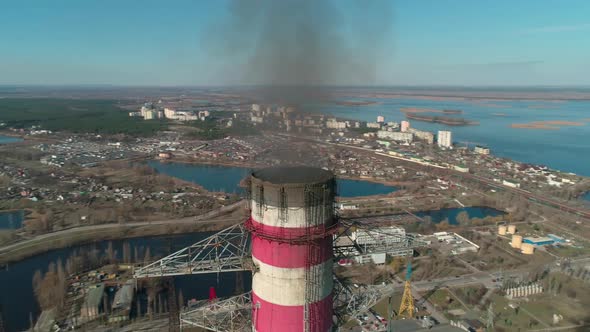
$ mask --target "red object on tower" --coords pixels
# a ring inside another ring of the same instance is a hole
[[[215,287],[210,287],[209,290],[209,301],[211,302],[217,299],[217,297]]]

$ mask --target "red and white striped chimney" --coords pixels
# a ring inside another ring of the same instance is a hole
[[[253,172],[251,180],[251,218],[246,223],[252,234],[252,259],[257,269],[253,275],[252,290],[253,313],[252,314],[253,330],[257,332],[272,332],[276,331],[293,332],[328,332],[332,329],[333,252],[331,235],[336,226],[334,215],[335,180],[332,173],[322,169],[307,167],[276,167]]]

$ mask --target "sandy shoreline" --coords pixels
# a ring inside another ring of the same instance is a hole
[[[514,123],[510,125],[511,128],[526,129],[532,129],[553,130],[559,130],[563,126],[583,126],[586,124],[583,122],[566,121],[556,120],[551,120],[547,121],[535,121],[527,123]]]

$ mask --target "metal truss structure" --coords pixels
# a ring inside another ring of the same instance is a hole
[[[203,301],[196,308],[183,312],[180,316],[181,328],[192,327],[197,327],[211,331],[220,332],[239,332],[252,331],[252,326],[256,324],[253,320],[252,314],[255,310],[254,305],[251,300],[251,293],[249,292],[244,294],[213,302]],[[335,278],[333,295],[334,301],[334,314],[337,320],[337,325],[342,326],[347,322],[366,312],[382,297],[376,287],[364,286],[353,287],[340,280]]]
[[[407,234],[401,235],[398,233],[389,233],[386,231],[370,229],[370,232],[381,235],[386,235],[390,241],[382,241],[375,238],[369,243],[359,243],[349,236],[349,229],[362,229],[370,227],[357,222],[342,222],[346,229],[335,237],[334,251],[337,258],[348,258],[350,257],[385,253],[394,256],[412,256],[414,248],[426,246],[426,242],[420,239],[413,234]],[[396,239],[398,241],[391,241],[392,239]]]
[[[136,270],[134,274],[135,278],[162,277],[180,275],[220,272],[245,271],[252,269],[249,230],[244,224],[236,224],[192,245]],[[353,240],[347,233],[353,227],[359,229],[367,227],[357,223],[342,223],[345,229],[335,236],[334,252],[337,259],[372,254],[386,253],[395,256],[407,256],[412,254],[414,248],[425,246],[425,242],[410,234],[404,235],[381,232],[391,238],[399,238],[398,242],[381,242],[377,240],[370,244],[360,244]],[[337,241],[343,238],[347,241]]]
[[[237,224],[221,231],[190,246],[136,270],[134,274],[135,278],[164,277],[180,275],[253,270],[251,254],[249,230],[245,224]],[[212,331],[234,332],[251,331],[253,324],[251,294],[247,293],[227,299],[202,302],[195,308],[180,313],[180,327],[197,327]],[[352,228],[359,229],[370,227],[359,223],[343,221],[341,230],[334,237],[334,253],[336,258],[341,258],[383,253],[401,256],[411,255],[414,248],[426,245],[426,243],[410,234],[403,235],[382,233],[390,237],[398,237],[399,241],[379,242],[359,244],[348,235]],[[337,320],[336,325],[341,326],[348,321],[368,311],[381,297],[378,287],[350,285],[346,282],[335,278],[333,295],[334,307],[334,314]]]
[[[197,274],[220,272],[242,271],[251,269],[251,256],[250,243],[248,233],[243,224],[237,224],[221,231],[190,246],[183,249],[150,264],[136,270],[134,274],[134,278],[160,277],[180,275]]]
[[[354,286],[352,287],[343,281],[337,278],[334,278],[334,289],[333,293],[334,309],[334,314],[338,321],[338,326],[342,326],[347,322],[366,312],[378,302],[381,297],[381,294],[376,287],[374,287],[363,285]]]
[[[181,328],[190,327],[197,327],[211,331],[222,332],[233,332],[252,331],[252,309],[251,292],[212,302],[204,301],[197,308],[186,311],[180,314]]]

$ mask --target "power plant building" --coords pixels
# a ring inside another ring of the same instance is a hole
[[[551,245],[555,242],[552,238],[548,237],[527,237],[523,239],[523,243],[526,243],[537,246]]]
[[[252,259],[256,269],[252,282],[252,317],[253,331],[260,332],[280,331],[291,332],[309,331],[314,332],[325,332],[331,330],[333,322],[332,316],[333,308],[332,292],[333,288],[333,250],[332,235],[337,226],[334,215],[334,199],[336,192],[335,180],[332,172],[321,169],[308,167],[281,167],[265,169],[253,172],[251,179],[251,216],[246,225],[251,232],[252,250]]]

